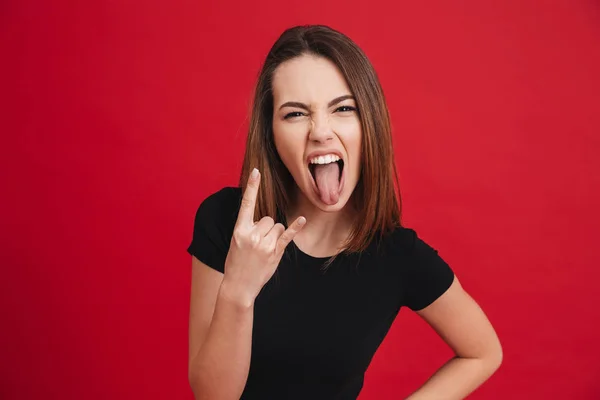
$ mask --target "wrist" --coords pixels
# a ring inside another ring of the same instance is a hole
[[[242,311],[250,309],[254,306],[255,297],[245,292],[244,290],[234,283],[224,279],[220,287],[218,295],[218,299],[229,304],[234,306],[238,310]]]

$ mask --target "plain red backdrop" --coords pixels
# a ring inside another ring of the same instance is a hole
[[[2,86],[0,164],[2,215],[1,258],[0,399],[191,399],[187,381],[187,326],[191,260],[187,252],[195,210],[204,197],[225,185],[236,185],[241,164],[251,90],[265,54],[283,29],[296,24],[323,23],[347,33],[365,50],[379,73],[390,106],[403,195],[405,224],[416,229],[452,266],[495,325],[504,345],[505,362],[495,376],[473,395],[472,399],[600,399],[600,351],[598,326],[600,165],[600,7],[595,1],[397,1],[295,2],[139,1],[28,1],[2,1],[0,14]],[[361,399],[400,399],[418,386],[452,354],[428,326],[409,311],[403,310],[370,367]]]

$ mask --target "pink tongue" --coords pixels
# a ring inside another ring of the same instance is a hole
[[[339,165],[335,162],[327,164],[317,164],[315,167],[315,179],[319,192],[321,200],[328,205],[336,204],[339,199]]]

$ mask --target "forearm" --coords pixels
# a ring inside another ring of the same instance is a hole
[[[417,391],[407,398],[407,400],[426,400],[433,399],[456,400],[465,398],[488,379],[498,368],[500,364],[500,360],[455,357],[448,362],[443,366]]]
[[[197,400],[211,399],[220,400],[239,399],[247,381],[251,355],[251,346],[253,319],[253,302],[247,301],[241,301],[227,288],[222,284],[217,300],[211,324],[205,340],[193,362],[190,371],[190,384]]]

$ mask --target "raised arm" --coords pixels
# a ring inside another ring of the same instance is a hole
[[[189,333],[189,381],[196,400],[206,399],[215,400],[239,399],[246,384],[250,364],[254,301],[259,292],[274,273],[286,247],[305,223],[305,219],[301,216],[286,230],[282,224],[275,224],[272,218],[266,217],[255,223],[253,217],[260,179],[260,175],[257,170],[248,181],[226,260],[224,274],[212,269],[195,258],[192,263],[192,276]]]

